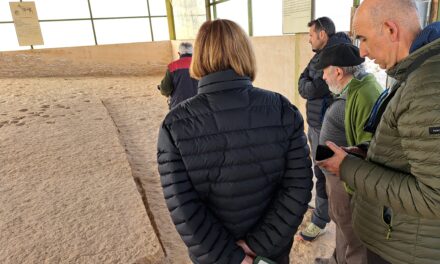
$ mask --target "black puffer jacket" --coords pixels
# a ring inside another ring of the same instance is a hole
[[[314,68],[319,60],[319,55],[320,51],[318,51],[312,58],[300,77],[298,85],[298,90],[300,95],[307,100],[306,104],[307,116],[307,122],[309,126],[320,129],[322,124],[323,118],[326,110],[332,101],[331,93],[326,82],[322,79],[323,75],[323,70],[318,71]],[[324,48],[340,43],[351,43],[351,41],[347,34],[342,32],[339,32],[330,37],[328,42]]]
[[[311,196],[312,180],[311,164],[307,142],[303,129],[303,120],[299,111],[285,98],[278,94],[253,87],[249,77],[241,77],[231,70],[211,74],[200,79],[198,95],[174,108],[166,117],[160,130],[158,144],[158,162],[162,185],[166,202],[177,230],[188,247],[191,258],[195,263],[240,263],[244,257],[244,252],[235,244],[238,239],[245,239],[250,247],[259,255],[274,258],[290,252],[293,236],[301,222]]]

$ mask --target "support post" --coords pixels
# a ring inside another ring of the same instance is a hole
[[[170,40],[176,40],[176,36],[174,20],[173,8],[171,0],[165,0],[166,5],[167,15],[168,24]]]

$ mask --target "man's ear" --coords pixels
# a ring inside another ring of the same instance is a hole
[[[382,26],[383,26],[384,33],[387,35],[392,42],[396,42],[399,41],[399,34],[400,34],[399,30],[399,26],[393,21],[388,20],[384,22]]]
[[[324,39],[326,35],[325,31],[323,30],[322,29],[319,33],[319,35],[320,39]]]
[[[344,75],[343,73],[344,73],[342,68],[340,67],[335,67],[334,69],[337,75],[337,80],[341,80],[342,79]]]

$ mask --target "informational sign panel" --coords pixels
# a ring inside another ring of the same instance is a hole
[[[44,44],[41,31],[40,25],[38,19],[35,2],[10,2],[10,7],[13,19],[18,40],[20,46],[40,45]]]
[[[283,0],[283,34],[287,34],[308,32],[309,30],[307,25],[310,21],[312,17],[312,0]]]

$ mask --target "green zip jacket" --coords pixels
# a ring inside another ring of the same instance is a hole
[[[372,133],[364,131],[364,126],[376,101],[380,95],[383,89],[372,74],[368,74],[360,79],[353,78],[347,85],[347,93],[345,109],[345,120],[344,120],[346,139],[349,146],[354,146],[366,141],[370,141],[372,137]],[[348,193],[352,195],[354,191],[351,187],[344,182],[344,187]]]
[[[415,51],[388,71],[389,75],[402,82],[386,108],[370,145],[366,161],[349,155],[343,161],[340,168],[341,178],[355,190],[354,198],[353,221],[354,230],[367,247],[391,263],[415,263],[420,264],[437,263],[440,259],[440,54],[434,55],[425,61],[405,79],[406,72],[416,58],[434,50],[440,51],[440,38]],[[388,223],[384,221],[383,212],[385,206],[392,209],[391,219]]]
[[[376,101],[382,92],[382,88],[371,73],[359,80],[354,77],[348,84],[347,97],[345,109],[345,129],[348,146],[352,146],[371,140],[372,134],[363,130],[363,128]]]

